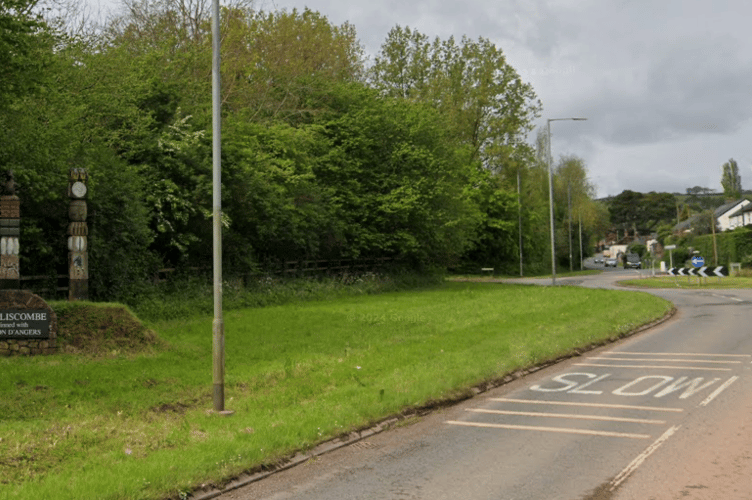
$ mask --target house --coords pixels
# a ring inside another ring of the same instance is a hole
[[[737,216],[737,212],[739,212],[752,203],[746,199],[741,199],[736,201],[725,204],[715,210],[714,214],[715,216],[717,226],[720,231],[726,231],[745,225],[744,218]]]
[[[747,220],[741,214],[743,210],[752,210],[752,203],[746,199],[740,199],[723,205],[714,210],[714,215],[716,223],[716,227],[718,231],[724,231],[731,230],[746,224],[752,223],[752,213],[747,212]],[[688,218],[688,219],[677,224],[673,228],[673,232],[678,235],[691,232],[696,224],[701,220],[702,214],[695,214]]]
[[[737,227],[741,227],[752,224],[752,203],[748,203],[743,206],[732,213],[729,216],[731,227],[732,230]]]

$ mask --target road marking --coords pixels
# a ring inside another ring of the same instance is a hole
[[[598,367],[621,368],[638,368],[669,369],[688,369],[693,370],[716,371],[732,371],[731,368],[696,367],[688,366],[683,366],[657,365],[659,366],[651,365],[627,365],[615,364],[611,365],[607,364],[583,363],[578,363],[574,366]],[[633,361],[639,361],[638,359]]]
[[[752,354],[724,354],[702,353],[667,353],[645,352],[617,351],[612,351],[601,353],[603,355],[643,355],[666,356],[697,356],[720,357],[752,357]]]
[[[586,435],[610,437],[616,437],[636,439],[647,439],[651,437],[650,435],[601,431],[578,429],[549,427],[533,426],[498,424],[472,422],[452,421],[446,421],[445,423],[452,425],[487,428],[536,431],[558,433]]]
[[[490,401],[501,402],[521,403],[526,404],[540,404],[555,405],[570,406],[593,407],[611,409],[629,409],[649,411],[676,412],[683,412],[683,408],[654,407],[646,406],[610,404],[586,403],[557,401],[535,400],[528,400],[505,398],[489,398]]]
[[[728,380],[709,396],[703,401],[698,406],[706,406],[716,397],[733,383],[740,377],[734,376]]]
[[[734,297],[726,296],[718,294],[710,294],[713,296],[720,298],[727,299],[739,302],[744,302],[744,300],[743,299],[739,299]]]
[[[611,481],[610,491],[613,491],[625,480],[653,453],[660,447],[662,443],[669,439],[681,426],[674,426],[670,428],[661,436],[639,455]]]
[[[564,414],[556,413],[527,412],[485,409],[468,409],[465,411],[480,413],[504,415],[523,416],[558,418],[605,421],[650,424],[665,424],[667,421],[661,420],[612,417],[593,415]]]
[[[659,361],[682,362],[699,362],[704,363],[727,364],[740,364],[744,362],[742,361],[714,360],[681,359],[641,358],[625,358],[603,357],[590,357],[589,360],[605,360],[628,361]]]

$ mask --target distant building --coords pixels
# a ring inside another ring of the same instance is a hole
[[[752,203],[748,202],[748,203],[739,208],[735,211],[729,215],[730,225],[732,229],[745,226],[752,224]]]
[[[715,210],[714,214],[718,228],[722,231],[731,230],[746,224],[743,217],[738,217],[736,213],[743,213],[743,209],[751,204],[750,200],[744,199],[725,204]]]

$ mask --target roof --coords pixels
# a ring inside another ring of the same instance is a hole
[[[749,205],[749,201],[745,199],[740,199],[735,201],[724,204],[717,208],[714,212],[715,218],[725,215],[730,211],[738,209],[740,204],[744,204]],[[729,214],[730,217],[736,214]]]
[[[673,231],[678,231],[690,229],[692,228],[694,224],[699,218],[699,213],[691,216],[685,220],[680,222],[673,227]]]
[[[750,203],[738,209],[729,215],[729,217],[735,217],[743,214],[744,213],[752,212],[752,203]]]

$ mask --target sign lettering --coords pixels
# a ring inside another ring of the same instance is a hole
[[[48,311],[44,310],[2,310],[0,313],[0,340],[5,339],[45,339],[49,338],[50,326],[50,319]]]

